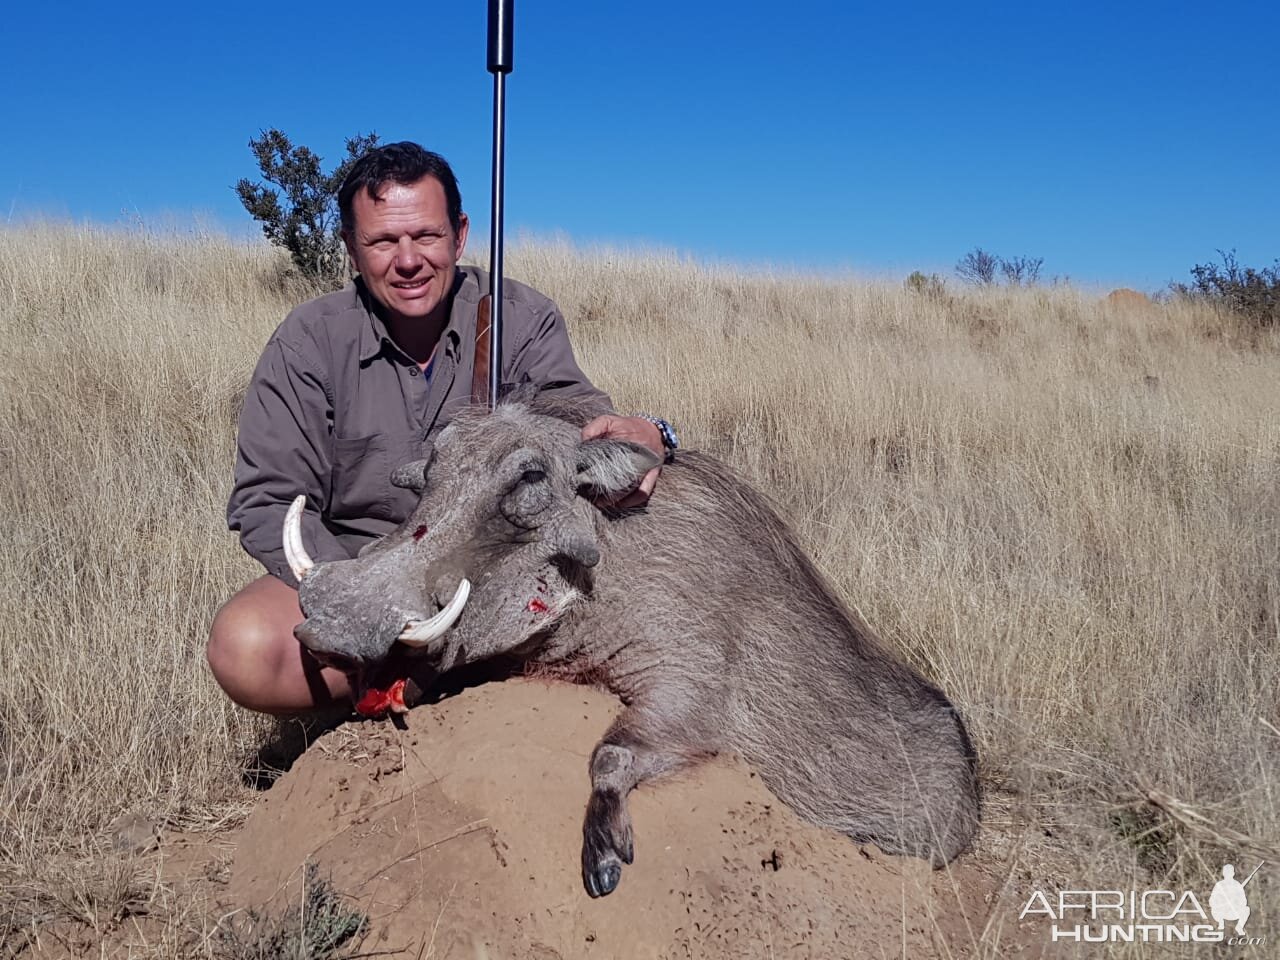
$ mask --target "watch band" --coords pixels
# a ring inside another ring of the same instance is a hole
[[[679,439],[672,425],[664,419],[648,414],[641,413],[635,416],[646,420],[655,425],[659,430],[662,442],[666,452],[665,463],[673,462],[675,453],[679,446]]]

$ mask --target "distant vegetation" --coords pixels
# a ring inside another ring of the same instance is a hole
[[[1237,316],[1250,326],[1260,329],[1266,329],[1280,326],[1280,258],[1272,266],[1260,269],[1239,266],[1234,250],[1226,253],[1218,250],[1222,263],[1198,264],[1191,269],[1192,282],[1188,284],[1176,282],[1170,284],[1171,291],[1177,296],[1206,302]]]
[[[936,273],[926,275],[917,269],[906,278],[905,285],[907,291],[914,294],[940,300],[944,297],[946,288],[944,280]]]
[[[1003,276],[1008,284],[1014,286],[1036,286],[1040,281],[1041,270],[1044,262],[1043,258],[1034,258],[1019,256],[1006,259],[976,246],[956,263],[955,271],[962,281],[978,286],[989,286],[995,283],[998,276]]]
[[[994,287],[1001,276],[1010,287],[1033,287],[1040,283],[1043,258],[1034,258],[1023,256],[1004,258],[976,246],[958,261],[955,267],[955,274],[964,282],[977,287]],[[943,299],[946,294],[946,284],[944,279],[936,273],[926,274],[916,270],[906,278],[905,287],[911,293],[937,300]],[[1059,281],[1055,278],[1055,286]]]
[[[1202,310],[1207,307],[1232,324],[1244,335],[1280,328],[1280,258],[1268,267],[1258,268],[1240,265],[1234,250],[1227,252],[1219,250],[1220,263],[1197,264],[1191,268],[1191,283],[1171,282],[1166,293],[1153,295],[1157,301],[1181,300]],[[964,283],[980,288],[996,288],[1002,280],[1010,287],[1034,287],[1040,284],[1044,259],[1021,256],[1006,258],[976,246],[957,261],[954,272]],[[947,299],[946,281],[938,274],[916,270],[905,279],[904,287],[909,293],[941,302]],[[1068,279],[1055,276],[1049,284],[1054,287],[1066,285]],[[1224,330],[1225,326],[1218,324],[1215,329]]]
[[[302,276],[324,288],[338,288],[347,280],[346,255],[341,239],[337,194],[343,180],[354,161],[379,142],[376,134],[358,135],[346,140],[346,158],[328,174],[322,170],[320,157],[305,146],[294,146],[288,136],[279,130],[271,128],[249,142],[265,184],[242,178],[234,188],[247,212],[262,224],[264,234],[271,243],[287,251],[294,266]]]

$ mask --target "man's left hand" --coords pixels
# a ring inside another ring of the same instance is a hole
[[[665,458],[666,451],[662,441],[661,433],[655,424],[641,417],[627,417],[609,414],[597,417],[586,424],[582,430],[582,440],[607,438],[630,441],[650,449],[661,458]],[[649,499],[656,485],[662,467],[654,467],[645,474],[636,488],[630,492],[614,499],[598,499],[594,502],[598,506],[619,509],[643,506]]]

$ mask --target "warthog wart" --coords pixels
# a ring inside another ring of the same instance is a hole
[[[578,411],[534,401],[463,414],[440,433],[427,458],[399,468],[393,482],[419,492],[421,501],[404,525],[351,560],[312,565],[292,523],[284,534],[306,618],[296,635],[317,656],[355,671],[381,663],[398,643],[412,645],[434,675],[491,658],[512,657],[554,673],[605,684],[625,706],[592,753],[582,861],[585,888],[593,897],[612,892],[634,853],[626,796],[636,785],[724,751],[737,751],[754,767],[771,790],[806,819],[893,852],[917,855],[941,866],[966,848],[978,827],[979,807],[975,753],[958,713],[942,693],[883,647],[869,628],[843,605],[764,497],[712,456],[683,452],[664,472],[659,492],[644,510],[616,513],[596,509],[588,498],[626,490],[657,461],[652,452],[619,440],[580,441]]]

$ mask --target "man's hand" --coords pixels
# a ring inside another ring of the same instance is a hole
[[[602,415],[590,421],[582,428],[582,440],[606,438],[631,441],[651,450],[661,458],[665,458],[666,451],[658,427],[648,420],[640,417],[626,417],[614,415]],[[621,509],[642,506],[648,501],[656,485],[662,467],[654,467],[645,474],[637,488],[621,497],[610,499],[599,498],[595,502],[597,506]]]

